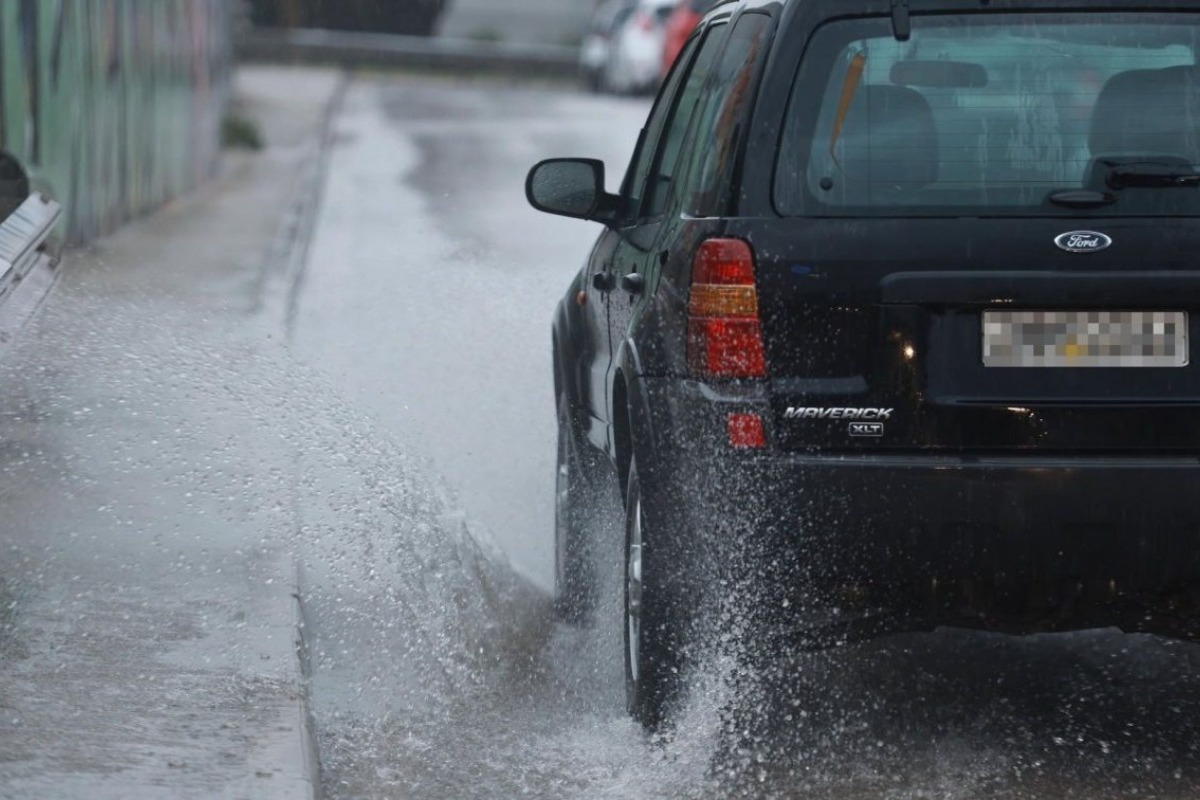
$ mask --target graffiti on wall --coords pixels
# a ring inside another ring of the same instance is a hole
[[[220,126],[229,90],[232,65],[229,0],[0,0],[0,147],[14,154],[27,167],[36,185],[46,188],[65,208],[66,240],[77,243],[98,236],[194,187],[214,171],[219,153]]]

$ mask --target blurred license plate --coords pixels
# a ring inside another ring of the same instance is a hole
[[[1139,311],[984,311],[983,316],[983,363],[989,367],[1183,367],[1189,362],[1186,312]]]

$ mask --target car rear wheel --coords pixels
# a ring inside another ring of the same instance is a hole
[[[594,607],[595,597],[595,583],[591,553],[592,549],[588,533],[588,514],[593,511],[596,476],[595,457],[584,442],[576,416],[565,395],[558,399],[558,448],[556,472],[555,531],[556,549],[556,578],[555,609],[560,619],[577,624],[585,621]]]
[[[680,651],[670,594],[665,577],[666,566],[647,523],[648,515],[637,466],[635,462],[630,465],[626,497],[625,620],[624,629],[627,708],[630,714],[648,728],[653,729],[664,723],[680,695],[682,683]]]

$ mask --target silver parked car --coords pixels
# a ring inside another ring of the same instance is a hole
[[[636,4],[633,0],[604,0],[597,7],[584,38],[580,53],[580,62],[581,74],[587,87],[595,91],[601,91],[608,88],[608,75],[611,59],[613,44],[617,34],[634,11]]]
[[[598,8],[581,50],[581,65],[586,83],[595,90],[623,94],[647,93],[656,90],[660,80],[665,38],[665,23],[674,8],[676,0],[606,0]]]

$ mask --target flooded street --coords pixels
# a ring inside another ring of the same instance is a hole
[[[904,636],[824,654],[781,658],[776,675],[761,692],[746,687],[729,659],[718,659],[692,681],[695,697],[675,736],[651,740],[624,715],[619,620],[619,503],[612,489],[608,590],[595,627],[581,630],[553,622],[546,598],[519,584],[513,596],[478,557],[493,541],[519,574],[542,592],[551,584],[554,422],[548,343],[551,311],[596,234],[595,226],[537,215],[524,205],[520,190],[527,166],[544,157],[585,156],[605,159],[612,189],[620,178],[646,109],[645,101],[592,98],[571,93],[400,79],[356,81],[334,125],[328,182],[292,333],[295,354],[328,374],[389,438],[424,456],[447,505],[429,510],[416,543],[394,516],[347,506],[331,515],[327,534],[342,542],[338,567],[306,555],[305,604],[325,786],[332,797],[938,797],[1193,797],[1199,790],[1200,649],[1111,631],[1021,639],[962,632]],[[464,529],[485,548],[451,554]]]
[[[293,797],[304,788],[274,777],[277,761],[317,755],[327,798],[995,798],[1192,798],[1200,795],[1200,647],[1108,631],[1022,638],[952,631],[900,636],[817,654],[779,653],[763,680],[751,680],[721,648],[689,680],[693,696],[674,732],[652,738],[625,715],[620,621],[620,504],[614,483],[596,511],[610,543],[595,624],[577,628],[555,621],[551,608],[555,423],[550,367],[550,313],[594,241],[595,226],[536,215],[521,196],[525,170],[540,157],[602,157],[614,189],[647,110],[646,100],[590,97],[567,89],[401,76],[291,76],[284,70],[262,74],[249,90],[271,147],[232,165],[207,193],[73,258],[34,326],[3,353],[0,410],[0,797]],[[305,206],[308,179],[320,136],[328,147],[319,204]],[[337,103],[324,131],[322,101],[295,109],[303,88]],[[284,757],[310,725],[317,753]]]

